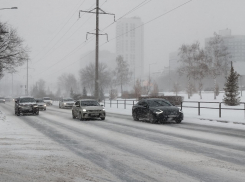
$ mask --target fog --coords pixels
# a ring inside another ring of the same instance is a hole
[[[90,10],[95,8],[95,0],[34,0],[1,0],[1,8],[18,7],[18,9],[9,9],[1,10],[0,15],[0,21],[6,22],[18,31],[18,35],[25,40],[25,44],[29,47],[30,51],[29,70],[29,88],[40,79],[46,80],[46,86],[55,92],[57,88],[57,78],[64,73],[73,73],[78,79],[78,71],[88,65],[94,56],[95,44],[95,40],[92,35],[88,35],[88,40],[86,40],[86,32],[95,32],[95,14],[82,13],[79,19],[79,10]],[[231,29],[232,35],[245,35],[245,21],[244,0],[217,0],[213,1],[201,0],[126,0],[100,0],[100,6],[106,13],[114,13],[116,16],[116,20],[123,16],[126,17],[140,17],[144,25],[144,73],[146,78],[149,73],[149,67],[152,74],[160,71],[169,66],[169,53],[177,51],[182,44],[190,44],[198,40],[203,47],[205,38],[213,36],[214,32],[225,29]],[[109,41],[108,43],[105,36],[100,36],[100,51],[108,51],[110,55],[116,54],[116,23],[111,15],[100,15],[100,33],[107,33]],[[17,68],[18,72],[13,75],[13,83],[12,80],[12,75],[7,73],[0,81],[0,86],[11,89],[12,83],[16,94],[22,94],[27,81],[27,73],[26,64],[21,67]],[[112,65],[111,58],[108,64]]]

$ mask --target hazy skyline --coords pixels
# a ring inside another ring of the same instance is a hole
[[[95,42],[93,39],[93,35],[89,35],[90,40],[86,41],[86,32],[93,32],[95,29],[95,15],[81,13],[81,18],[79,18],[79,10],[92,10],[95,6],[95,0],[35,0],[1,0],[1,8],[18,7],[18,10],[1,10],[0,15],[0,21],[6,22],[18,31],[18,35],[24,39],[26,44],[30,49],[30,81],[29,86],[41,78],[48,82],[50,81],[54,82],[62,73],[72,72],[81,64],[88,65],[87,61],[83,63],[82,58],[90,51],[94,51],[95,47]],[[245,35],[244,18],[245,13],[244,9],[245,1],[241,0],[193,0],[191,1],[185,0],[100,0],[101,9],[109,13],[115,13],[117,19],[123,16],[138,5],[142,3],[146,3],[141,7],[124,16],[127,17],[139,16],[144,23],[145,37],[144,57],[145,59],[145,70],[147,74],[149,64],[157,62],[157,64],[151,66],[152,73],[160,70],[169,65],[169,53],[177,51],[182,44],[190,44],[195,41],[199,41],[203,47],[205,38],[213,36],[213,33],[226,28],[231,29],[233,35]],[[100,50],[107,50],[115,54],[115,32],[116,22],[104,30],[104,28],[113,23],[113,16],[107,15],[100,15],[100,30],[104,33],[108,33],[110,42],[106,43],[106,37],[100,36]],[[24,82],[26,73],[25,65],[19,69],[18,78]],[[175,8],[185,3],[186,4],[176,9]]]

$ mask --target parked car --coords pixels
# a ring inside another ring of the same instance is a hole
[[[22,115],[27,114],[39,115],[39,109],[37,104],[34,98],[33,97],[25,96],[21,96],[23,97],[19,97],[15,102],[15,113],[18,117],[19,116],[22,114]]]
[[[43,100],[42,98],[37,98],[35,99],[38,106],[39,110],[44,110],[45,112],[46,108],[46,104]]]
[[[72,115],[73,119],[77,118],[81,120],[82,120],[90,118],[100,118],[101,120],[105,120],[106,114],[105,110],[102,104],[101,106],[96,100],[92,99],[82,99],[77,101],[76,101],[72,108]]]
[[[140,100],[137,104],[132,107],[132,115],[134,120],[137,121],[140,119],[144,119],[148,120],[152,123],[159,123],[157,122],[163,123],[167,121],[170,118],[176,121],[176,123],[180,123],[183,120],[184,116],[182,111],[177,107],[171,104],[171,103],[164,99],[154,98],[147,98],[149,99],[144,99]]]
[[[4,97],[0,97],[0,103],[5,103],[5,98]]]
[[[72,108],[72,107],[74,104],[75,103],[73,99],[69,98],[64,98],[60,100],[59,103],[59,108]]]
[[[52,99],[49,97],[43,97],[43,101],[47,104],[45,105],[52,105],[53,103]]]

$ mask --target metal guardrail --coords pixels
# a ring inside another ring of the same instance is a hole
[[[225,103],[223,102],[208,102],[190,101],[182,101],[180,106],[179,104],[177,107],[180,107],[181,111],[184,108],[197,108],[198,112],[198,114],[200,117],[201,109],[218,109],[219,111],[219,116],[221,119],[222,110],[240,110],[244,111],[244,119],[245,117],[245,102],[241,102],[239,103],[240,105],[243,104],[244,106],[244,108],[243,109],[239,108],[222,108],[222,105],[220,105]],[[109,102],[104,100],[104,106],[106,106],[106,104],[109,104],[111,108],[113,104],[114,105],[117,105],[117,109],[119,105],[124,105],[124,109],[126,109],[127,105],[131,106],[135,105],[138,101],[139,100],[109,100]],[[218,106],[216,107],[204,107],[200,105],[205,103],[205,104],[209,103],[214,104],[218,104]],[[197,106],[184,106],[183,103],[197,103]]]
[[[244,119],[245,117],[245,102],[239,102],[240,106],[242,103],[244,106],[244,108],[243,109],[235,108],[222,108],[221,105],[223,103],[224,105],[224,102],[205,102],[191,101],[182,101],[180,107],[182,111],[182,109],[183,107],[190,108],[197,108],[198,110],[198,115],[200,115],[200,112],[201,108],[208,109],[218,109],[219,111],[219,116],[221,119],[221,113],[222,109],[225,110],[243,110],[244,112]],[[201,107],[201,103],[207,103],[218,104],[218,107]],[[183,102],[184,103],[196,103],[198,104],[197,107],[193,106],[183,106]]]

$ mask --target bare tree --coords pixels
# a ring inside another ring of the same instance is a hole
[[[92,95],[94,92],[95,74],[95,64],[93,63],[91,63],[84,68],[79,71],[80,75],[80,78],[82,86],[88,88],[88,89]],[[98,72],[99,70],[99,87],[104,90],[106,87],[110,86],[111,79],[111,75],[110,71],[105,63],[99,63]]]
[[[136,81],[136,84],[134,86],[134,93],[136,98],[139,98],[141,95],[142,89],[141,82],[138,78]]]
[[[214,99],[216,99],[215,87],[216,87],[216,77],[222,74],[227,75],[228,68],[229,52],[226,50],[228,49],[224,44],[224,42],[221,36],[216,33],[214,33],[214,37],[209,40],[207,45],[206,48],[206,53],[208,57],[209,63],[209,72],[212,77],[212,78],[214,81],[214,88],[213,86],[214,94]]]
[[[196,70],[196,59],[198,58],[199,54],[199,42],[197,42],[190,45],[182,45],[179,50],[179,54],[180,58],[181,66],[178,71],[180,76],[181,75],[185,74],[186,75],[188,79],[188,82],[187,89],[188,98],[189,100],[192,94],[191,91],[192,90],[191,81],[191,77],[192,79],[194,74],[195,76]]]
[[[2,77],[5,71],[10,72],[14,72],[16,67],[23,65],[26,60],[28,59],[27,48],[23,46],[23,40],[17,35],[17,31],[9,26],[5,23],[0,23],[0,78]]]
[[[177,82],[175,82],[173,86],[173,91],[176,95],[177,96],[180,91],[180,84]]]
[[[156,82],[154,82],[153,86],[153,90],[151,92],[151,96],[155,97],[158,96],[159,92],[158,86]]]
[[[116,79],[121,88],[121,94],[123,91],[123,85],[128,84],[130,81],[132,74],[129,69],[129,66],[127,62],[125,61],[124,60],[122,56],[120,54],[116,59],[116,66],[117,64],[114,74],[116,75]]]
[[[77,81],[74,75],[72,74],[67,74],[66,73],[62,74],[59,78],[58,76],[58,87],[62,89],[62,90],[66,92],[65,93],[66,95],[70,95],[70,90],[73,89],[73,91],[77,91],[78,89],[77,85]]]

